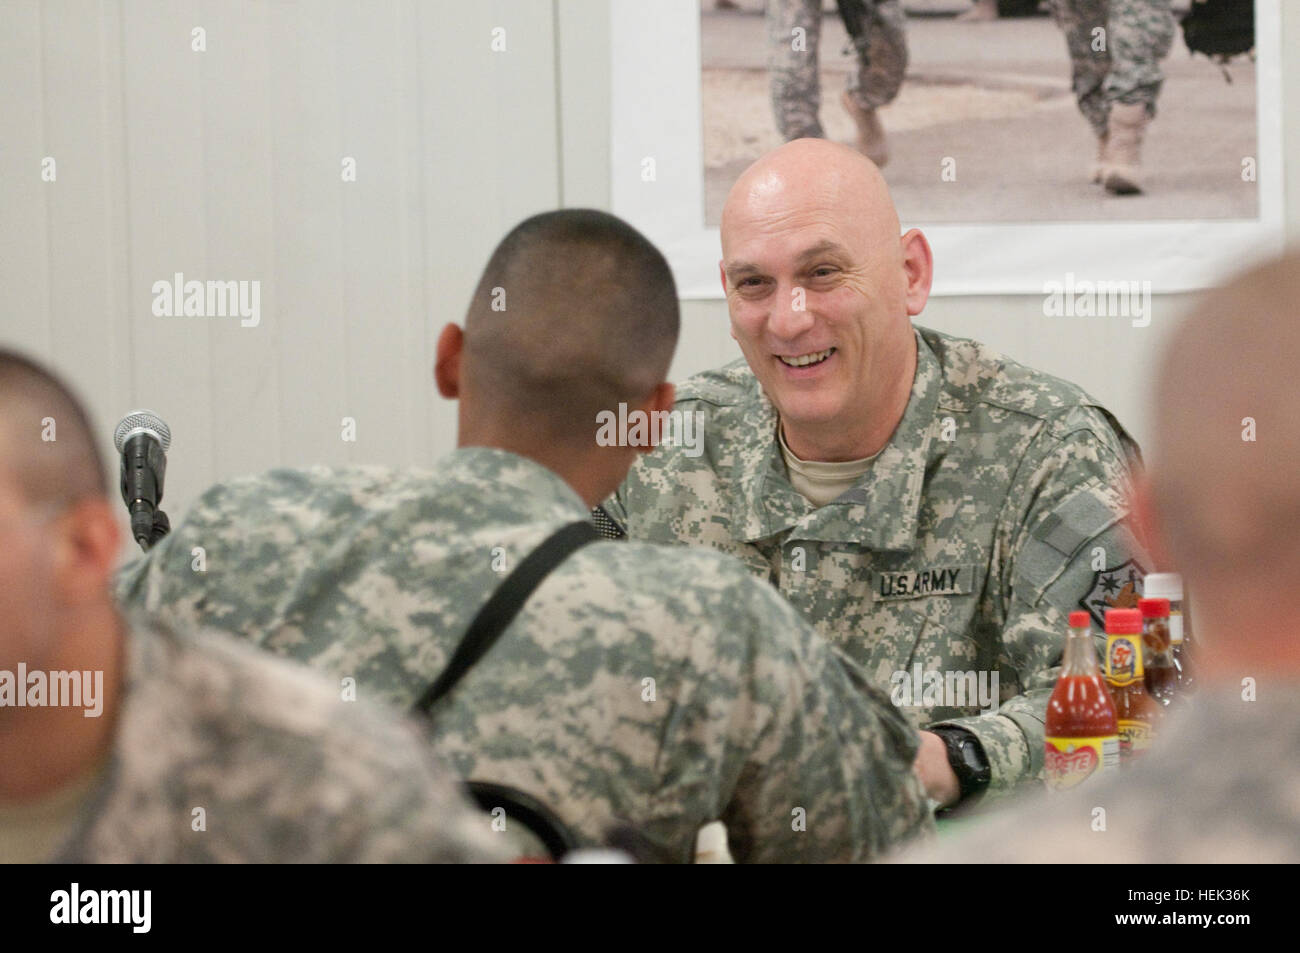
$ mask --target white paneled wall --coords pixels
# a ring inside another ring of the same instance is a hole
[[[0,339],[47,361],[71,380],[93,408],[110,458],[112,423],[136,404],[154,408],[174,429],[165,505],[175,516],[213,480],[281,464],[320,462],[427,462],[454,445],[454,407],[435,397],[431,375],[434,341],[442,323],[459,319],[490,249],[515,221],[561,203],[555,12],[550,2],[225,2],[5,2],[0,7]],[[180,272],[188,279],[260,281],[261,321],[243,328],[238,317],[159,317],[152,314],[152,284]],[[42,157],[56,160],[56,181],[41,180]],[[356,442],[342,440],[344,417],[356,419]],[[342,181],[344,157],[356,160],[356,181]],[[505,53],[491,50],[494,28],[504,29]],[[192,49],[194,29],[203,29],[206,51]],[[590,70],[571,82],[589,86]]]
[[[0,0],[0,340],[44,359],[69,378],[91,404],[111,463],[111,425],[137,404],[157,410],[174,428],[165,505],[174,518],[214,480],[273,466],[328,462],[426,463],[454,446],[454,406],[436,397],[431,378],[434,341],[443,322],[459,320],[487,255],[509,227],[527,215],[562,205],[609,205],[609,14],[604,0],[258,0]],[[1044,340],[1039,300],[1021,298],[948,299],[933,302],[922,322],[988,341],[1026,362],[1075,379],[1112,405],[1141,438],[1146,425],[1141,383],[1157,343],[1187,299],[1156,299],[1157,322],[1144,331],[1100,324],[1096,332]],[[155,317],[152,285],[179,272],[191,279],[260,281],[261,324],[242,328],[238,317]],[[687,302],[675,378],[737,356],[720,302]],[[1291,116],[1286,132],[1290,234],[1300,225],[1300,121]],[[1300,14],[1286,9],[1284,49],[1300,48]],[[1300,102],[1298,64],[1286,62],[1285,102]],[[57,181],[43,182],[40,162],[48,155],[57,162]],[[341,439],[344,417],[356,419],[356,443]],[[356,161],[356,182],[341,181],[345,156]],[[494,28],[504,28],[505,53],[491,50]],[[205,30],[206,52],[191,49],[194,29]]]

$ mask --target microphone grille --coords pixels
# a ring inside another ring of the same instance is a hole
[[[115,448],[121,453],[127,440],[131,436],[139,432],[149,433],[160,441],[164,453],[169,450],[171,438],[169,427],[160,417],[151,411],[142,409],[130,412],[117,424],[114,435]]]

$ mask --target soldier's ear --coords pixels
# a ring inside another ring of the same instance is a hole
[[[454,323],[449,323],[442,331],[437,342],[435,364],[435,380],[440,394],[446,399],[455,399],[459,396],[460,386],[460,369],[463,350],[464,338],[462,329]]]
[[[121,544],[121,532],[110,501],[103,497],[89,497],[72,505],[59,515],[51,534],[54,540],[54,579],[58,599],[66,605],[81,605],[105,598],[113,571],[117,563]]]
[[[675,402],[675,388],[672,383],[665,381],[657,386],[651,394],[651,401],[649,410],[667,412],[672,410]]]
[[[668,382],[663,382],[656,387],[642,405],[641,409],[648,414],[672,411],[675,401],[675,390],[674,385]],[[645,445],[639,445],[633,448],[642,453],[649,453],[655,449],[655,445],[647,440]]]
[[[911,229],[900,238],[902,248],[903,266],[907,281],[906,293],[907,313],[911,316],[919,315],[923,310],[928,300],[933,276],[933,259],[931,250],[925,237],[919,229]]]
[[[655,411],[671,411],[673,404],[677,403],[677,389],[666,381],[655,388],[655,394],[658,394],[659,403],[655,407]]]

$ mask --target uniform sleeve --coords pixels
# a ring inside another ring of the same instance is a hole
[[[1042,778],[1046,704],[1058,678],[1070,612],[1085,609],[1094,613],[1094,631],[1099,631],[1107,605],[1136,607],[1142,576],[1153,567],[1128,523],[1132,468],[1137,462],[1136,448],[1123,432],[1110,429],[1108,420],[1096,410],[1089,426],[1065,431],[1050,428],[1038,439],[1039,451],[1027,455],[1005,506],[997,545],[1000,553],[991,569],[998,577],[996,599],[1003,617],[999,665],[1002,698],[996,714],[955,719],[939,723],[963,727],[978,736],[991,766],[990,798],[1009,793],[1015,784]]]
[[[183,520],[149,552],[120,570],[114,588],[124,609],[146,612],[182,632],[210,626],[258,642],[292,622],[285,614],[306,600],[311,571],[320,571],[320,549],[334,541],[320,529],[311,494],[322,491],[305,476],[288,471],[213,485],[193,504]]]
[[[205,582],[202,570],[206,570],[207,549],[190,557],[190,525],[186,522],[176,527],[148,551],[127,564],[118,572],[114,586],[119,604],[127,611],[149,613],[179,631],[190,631],[204,624],[198,613],[182,611],[182,605],[197,600]]]
[[[764,630],[753,648],[750,711],[768,712],[751,741],[744,736],[747,726],[739,726],[732,742],[749,746],[740,778],[722,818],[728,830],[732,854],[739,862],[846,862],[878,859],[895,846],[934,829],[931,813],[913,766],[919,740],[915,731],[883,694],[870,686],[864,672],[818,637],[780,596],[757,581],[746,580],[756,599],[755,617],[763,620]]]

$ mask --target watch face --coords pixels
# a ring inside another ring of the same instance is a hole
[[[950,744],[950,753],[955,748],[956,758],[953,767],[965,794],[974,788],[987,783],[990,779],[990,768],[977,740],[964,734],[953,738]]]

